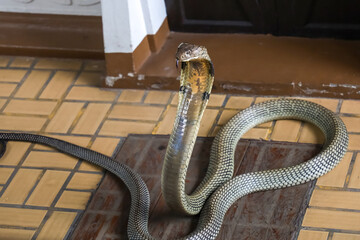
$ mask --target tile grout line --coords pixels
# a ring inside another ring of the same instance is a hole
[[[346,175],[344,185],[343,185],[347,190],[350,180],[352,174],[356,159],[358,154],[356,152],[352,154],[352,158],[348,167],[348,171]]]

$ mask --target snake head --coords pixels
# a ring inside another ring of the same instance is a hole
[[[178,47],[177,51],[175,56],[176,58],[177,65],[183,62],[187,62],[193,60],[206,60],[210,62],[212,62],[211,61],[206,48],[205,47],[187,43],[181,43]]]

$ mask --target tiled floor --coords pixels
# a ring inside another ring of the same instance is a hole
[[[148,134],[169,134],[175,115],[177,94],[173,92],[164,92],[137,90],[103,90],[98,88],[103,69],[103,62],[90,61],[11,57],[0,57],[0,131],[20,131],[44,134],[76,143],[93,149],[111,156],[129,133]],[[0,239],[62,239],[68,236],[102,178],[101,169],[56,152],[49,148],[33,144],[10,142],[5,156],[0,161]],[[344,159],[335,170],[319,179],[304,219],[299,239],[338,240],[349,239],[360,240],[360,100],[323,99],[308,99],[317,102],[329,108],[341,116],[346,124],[350,133],[350,141],[349,150]],[[199,136],[213,136],[221,126],[238,111],[255,103],[269,98],[251,97],[213,94],[200,129]],[[279,121],[261,125],[249,131],[244,138],[314,143],[322,141],[322,136],[309,125],[294,121]]]

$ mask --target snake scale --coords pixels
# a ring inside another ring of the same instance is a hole
[[[176,118],[166,153],[162,174],[162,190],[167,204],[177,212],[188,214],[196,214],[200,212],[199,222],[195,230],[183,239],[203,240],[215,239],[221,227],[222,221],[228,209],[236,200],[249,193],[292,186],[317,178],[334,168],[340,161],[347,150],[348,138],[346,127],[340,118],[327,109],[315,103],[297,99],[283,99],[273,100],[256,104],[240,112],[229,121],[220,131],[215,138],[211,150],[211,155],[208,169],[204,179],[194,192],[190,195],[185,194],[185,180],[187,168],[200,124],[201,119],[210,95],[214,74],[212,63],[205,47],[184,43],[179,46],[176,56],[177,62],[181,70],[181,85],[179,93],[179,101]],[[259,124],[277,119],[294,119],[313,123],[322,131],[325,137],[325,143],[320,153],[306,162],[292,167],[243,174],[232,178],[234,165],[234,154],[237,143],[240,138],[246,131]],[[116,162],[111,158],[97,152],[54,138],[39,135],[23,133],[7,133],[0,133],[0,157],[5,153],[7,141],[23,141],[44,144],[75,157],[91,162],[113,173],[125,183],[131,194],[131,206],[128,224],[128,236],[130,240],[155,239],[148,231],[148,224],[150,197],[146,185],[139,175],[123,164]]]

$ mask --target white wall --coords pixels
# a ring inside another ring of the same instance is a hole
[[[5,12],[33,13],[48,14],[55,14],[76,15],[80,15],[101,16],[101,0],[0,0],[0,11]]]

